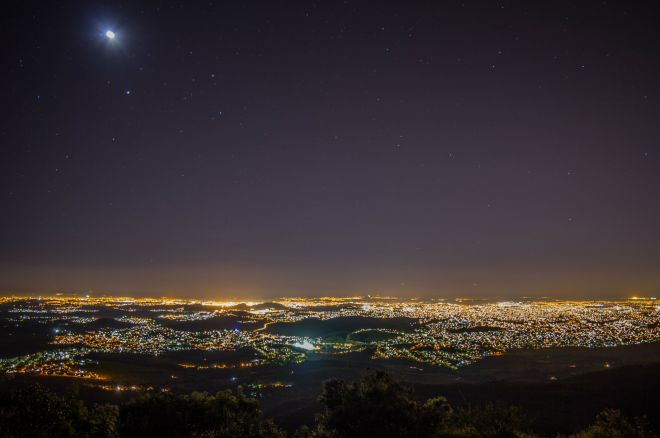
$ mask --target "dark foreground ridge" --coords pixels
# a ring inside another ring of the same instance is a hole
[[[59,395],[37,384],[20,384],[5,380],[0,391],[0,436],[5,437],[222,437],[284,437],[288,434],[271,420],[264,417],[256,400],[248,397],[241,391],[221,391],[213,395],[203,392],[194,392],[188,395],[177,395],[167,392],[145,394],[122,404],[84,403],[74,391],[66,395]],[[526,414],[516,406],[490,403],[474,407],[453,408],[445,397],[434,397],[423,400],[416,398],[412,386],[381,371],[371,371],[358,381],[331,380],[324,383],[319,399],[324,409],[316,415],[314,425],[301,427],[290,435],[297,438],[384,437],[464,437],[499,438],[514,437],[525,438],[540,437],[532,430]],[[591,425],[568,436],[572,438],[648,438],[656,436],[644,418],[627,418],[619,410],[607,409],[598,414]]]

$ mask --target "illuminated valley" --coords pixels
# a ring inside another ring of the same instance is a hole
[[[543,301],[479,302],[468,300],[405,300],[377,297],[286,299],[262,303],[240,303],[169,299],[142,299],[111,297],[61,296],[36,298],[4,297],[0,299],[4,346],[0,370],[7,375],[26,374],[75,378],[99,382],[99,388],[138,388],[133,382],[124,386],[112,384],[116,376],[104,368],[104,359],[115,355],[158,358],[173,354],[178,358],[172,380],[179,371],[208,373],[213,371],[278,367],[350,354],[368,355],[372,362],[400,361],[413,369],[439,369],[456,370],[491,356],[505,355],[512,350],[533,350],[554,347],[613,347],[656,342],[660,340],[660,307],[654,298],[617,301]],[[280,381],[254,384],[258,387],[287,387]],[[23,342],[21,337],[40,332],[34,342]],[[221,355],[209,360],[199,353]]]

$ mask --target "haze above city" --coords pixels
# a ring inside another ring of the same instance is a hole
[[[656,296],[660,285],[660,132],[660,64],[656,6],[639,3],[558,2],[550,8],[543,2],[448,2],[410,6],[382,3],[335,4],[235,2],[202,3],[113,2],[112,6],[81,2],[21,3],[5,11],[1,33],[11,44],[5,51],[5,108],[0,137],[3,145],[0,232],[0,293],[48,295],[60,292],[215,299],[269,299],[285,296],[342,296],[375,294],[408,297],[514,298],[522,296],[581,299]]]

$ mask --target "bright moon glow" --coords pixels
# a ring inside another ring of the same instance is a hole
[[[107,38],[112,40],[113,39],[115,38],[115,33],[113,31],[109,30],[105,32],[105,34]]]

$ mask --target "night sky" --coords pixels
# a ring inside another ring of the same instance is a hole
[[[525,1],[352,2],[232,1],[192,2],[7,2],[2,13],[3,112],[1,129],[0,290],[5,293],[70,291],[146,295],[261,298],[288,295],[388,294],[401,296],[478,297],[553,296],[579,298],[654,295],[660,285],[660,6],[628,1],[535,2]]]

